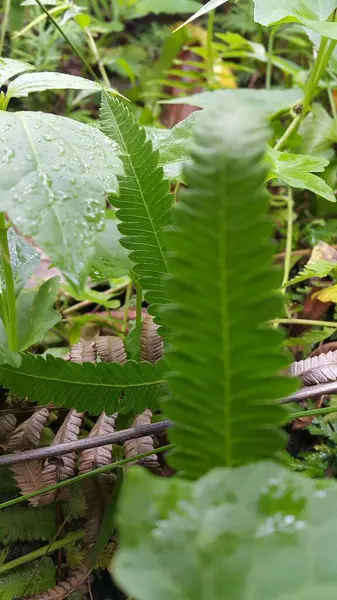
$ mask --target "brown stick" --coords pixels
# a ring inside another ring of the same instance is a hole
[[[305,249],[301,249],[292,251],[291,255],[301,257],[305,256],[309,256],[312,252],[312,248],[307,248]],[[274,257],[273,257],[275,261],[284,259],[286,254],[285,252],[280,252],[282,253],[275,254]],[[330,247],[337,249],[337,245],[333,245]]]
[[[81,440],[59,444],[52,446],[34,449],[21,452],[16,452],[6,455],[0,457],[0,467],[6,465],[11,465],[38,460],[44,460],[48,458],[62,455],[70,452],[74,452],[129,440],[162,433],[167,428],[174,426],[171,421],[167,420],[162,422],[154,423],[149,425],[132,428],[109,434],[86,438]]]

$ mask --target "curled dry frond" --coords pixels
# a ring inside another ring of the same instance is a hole
[[[154,450],[154,444],[152,436],[143,436],[145,437],[126,441],[124,444],[126,458],[130,458],[137,455]],[[137,463],[145,466],[152,471],[157,472],[161,469],[160,468],[157,455],[155,453],[137,461]],[[141,415],[137,415],[134,420],[132,426],[133,427],[148,425],[151,423],[152,413],[148,408]],[[133,463],[129,463],[127,467],[130,467]]]
[[[42,477],[42,487],[53,485],[74,475],[76,466],[76,453],[72,452],[53,459],[47,459],[44,465]],[[71,410],[68,414],[62,425],[54,438],[53,445],[74,441],[76,441],[79,434],[83,415],[75,410]],[[48,504],[55,500],[57,494],[57,490],[53,490],[41,496],[40,504]]]
[[[10,467],[16,480],[18,486],[22,495],[29,494],[41,488],[42,486],[42,471],[43,469],[41,461],[31,461],[33,462],[21,463]],[[30,498],[29,502],[34,506],[40,505],[42,496],[38,496]]]
[[[2,445],[7,443],[9,437],[14,430],[16,426],[17,420],[14,414],[7,414],[0,418],[0,444]]]
[[[108,500],[108,493],[112,488],[114,481],[114,477],[107,473],[87,479],[84,484],[85,496],[88,509],[88,517],[86,525],[86,539],[89,544],[94,543],[97,537]],[[112,445],[107,445],[101,447],[84,450],[80,457],[80,465],[79,470],[81,474],[89,472],[96,468],[110,464],[112,461]],[[117,415],[109,416],[103,411],[90,433],[89,437],[111,433],[113,433],[115,428],[115,422]]]
[[[290,375],[300,378],[301,382],[306,385],[314,385],[337,380],[337,351],[331,352],[315,356],[293,363],[290,368]]]
[[[47,408],[43,408],[35,412],[30,417],[17,427],[10,437],[7,449],[10,452],[18,450],[25,450],[33,447],[37,447],[43,430],[47,422],[49,415],[49,411]]]
[[[149,314],[144,320],[142,325],[141,344],[141,358],[142,360],[154,363],[161,359],[163,355],[164,349],[164,341],[162,337],[158,334],[158,326],[154,323],[153,319]]]
[[[72,362],[78,363],[89,362],[95,363],[97,354],[96,353],[95,343],[92,340],[88,341],[84,340],[80,340],[77,344],[73,345],[70,350],[69,359]]]
[[[122,364],[127,361],[127,355],[125,349],[123,340],[121,338],[114,336],[103,336],[97,338],[95,343],[98,355],[103,362],[116,362]]]
[[[69,579],[62,582],[55,587],[45,591],[32,596],[26,596],[21,600],[64,600],[69,597],[72,592],[76,590],[85,591],[87,590],[87,579],[90,573],[89,569],[84,565],[73,571],[72,575]]]

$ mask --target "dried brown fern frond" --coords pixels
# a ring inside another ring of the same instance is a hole
[[[103,362],[117,362],[122,364],[127,361],[127,356],[123,341],[121,338],[114,336],[103,336],[97,338],[95,342],[96,347],[98,355]]]
[[[154,363],[161,359],[163,355],[164,349],[164,341],[162,337],[158,334],[158,326],[154,322],[152,317],[149,315],[145,317],[142,325],[141,342],[141,360]]]
[[[86,592],[88,588],[88,584],[87,581],[91,571],[84,565],[73,571],[73,572],[70,578],[62,582],[55,587],[32,596],[26,596],[20,600],[65,600],[75,590]]]
[[[95,542],[98,534],[108,500],[109,495],[114,483],[114,476],[107,473],[86,480],[84,485],[85,495],[88,511],[88,516],[86,526],[86,539],[89,545]],[[112,461],[112,445],[105,445],[97,448],[87,449],[83,451],[80,457],[80,474],[89,472],[96,468],[110,464]],[[100,416],[90,433],[89,437],[111,433],[113,433],[115,428],[115,422],[117,415],[107,416],[104,411]]]
[[[8,414],[0,418],[0,445],[6,444],[10,435],[11,435],[15,428],[17,423],[17,420],[14,414]]]
[[[42,488],[42,471],[43,469],[41,461],[31,461],[33,462],[22,463],[12,466],[11,468],[21,493],[23,495],[29,494]],[[38,496],[30,498],[29,502],[34,506],[39,506],[41,503],[41,498],[44,496]]]
[[[72,452],[53,459],[47,459],[45,462],[42,475],[42,487],[46,487],[57,483],[73,476],[76,468],[76,453]],[[76,441],[80,431],[83,415],[75,410],[71,410],[68,414],[54,438],[52,445],[74,441]],[[58,490],[53,490],[41,496],[40,504],[48,504],[54,501],[58,494]]]
[[[42,408],[34,413],[14,430],[10,437],[7,447],[7,452],[12,452],[18,450],[26,450],[38,446],[41,435],[49,416],[49,410],[46,408]]]
[[[131,458],[134,456],[154,450],[154,444],[152,436],[143,436],[145,437],[126,441],[124,444],[126,458]],[[157,456],[155,453],[135,462],[146,467],[154,472],[160,472],[160,467]],[[148,408],[142,414],[136,416],[131,427],[136,427],[151,424],[152,413]],[[130,463],[126,466],[128,468],[136,463]]]

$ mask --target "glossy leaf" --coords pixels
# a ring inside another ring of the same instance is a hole
[[[18,325],[19,341],[19,351],[25,350],[42,339],[49,329],[55,326],[61,319],[61,315],[53,307],[55,302],[55,298],[59,287],[59,277],[54,277],[44,282],[41,286],[38,291],[32,290],[21,292],[17,302]]]
[[[323,106],[314,103],[311,113],[308,114],[303,123],[302,130],[303,140],[301,146],[300,151],[308,154],[310,153],[316,155],[326,155],[327,151],[337,142],[337,121],[330,117],[330,116]]]
[[[308,155],[294,154],[283,152],[270,148],[267,157],[270,168],[270,172],[268,178],[277,178],[294,188],[307,189],[319,195],[332,202],[337,202],[333,191],[327,183],[321,178],[312,173],[323,172],[330,162],[323,158],[312,157]]]
[[[113,212],[109,210],[107,213],[107,217],[104,230],[98,234],[96,244],[95,253],[91,263],[90,277],[95,281],[120,278],[128,274],[132,268],[132,264],[128,256],[126,249],[121,245],[120,241],[121,235],[118,229],[118,221],[114,217]],[[112,219],[110,214],[112,212]]]
[[[158,319],[159,307],[170,303],[164,287],[164,276],[168,274],[168,269],[164,238],[164,230],[170,224],[172,200],[169,188],[169,182],[164,177],[163,169],[158,163],[158,153],[153,150],[151,142],[146,139],[145,129],[141,128],[128,108],[116,99],[109,99],[105,93],[102,98],[101,121],[102,130],[119,146],[119,154],[124,165],[125,177],[120,177],[120,195],[113,199],[113,204],[118,209],[117,216],[120,222],[117,227],[122,235],[121,242],[128,251],[140,284],[145,293],[145,298],[150,305],[149,311]]]
[[[167,284],[167,295],[172,301],[163,314],[164,324],[170,332],[170,346],[168,354],[169,382],[173,398],[163,407],[165,412],[176,424],[170,435],[175,447],[172,463],[189,477],[195,478],[215,466],[232,466],[268,457],[284,444],[278,429],[283,410],[274,403],[278,397],[286,396],[294,383],[277,375],[287,364],[281,352],[279,334],[265,325],[280,309],[279,299],[274,294],[279,276],[272,266],[271,224],[266,220],[267,198],[261,188],[265,174],[263,155],[268,132],[265,121],[250,104],[233,105],[220,115],[216,111],[205,114],[196,125],[192,155],[193,163],[184,170],[184,177],[188,187],[179,194],[173,228],[167,235],[170,250],[169,268],[172,275]]]
[[[14,367],[19,367],[21,363],[21,355],[15,352],[8,350],[5,346],[1,345],[0,346],[0,365],[3,364],[8,364]]]
[[[40,262],[40,255],[33,246],[32,246],[16,233],[13,227],[10,227],[7,232],[9,249],[16,297],[18,295]],[[3,272],[2,263],[0,263],[0,289],[3,289],[5,285],[4,273]]]
[[[257,108],[261,107],[267,114],[272,114],[279,111],[287,109],[301,99],[302,95],[302,91],[296,88],[285,90],[243,89],[232,89],[204,92],[190,96],[176,98],[165,102],[165,104],[186,104],[206,109],[216,109],[220,111],[224,111],[234,103],[238,104],[246,100]]]
[[[129,361],[122,365],[117,363],[82,364],[67,362],[62,359],[47,355],[46,359],[32,354],[23,354],[20,368],[14,368],[8,365],[0,365],[0,384],[11,392],[20,396],[29,398],[43,405],[53,403],[57,406],[67,406],[80,412],[87,411],[93,415],[100,414],[104,409],[108,415],[117,412],[130,412],[141,413],[148,407],[153,409],[157,406],[159,398],[166,393],[165,376],[165,365],[162,361],[154,365],[145,362],[139,363]]]
[[[0,210],[8,212],[10,218],[23,235],[33,238],[52,260],[78,286],[85,278],[88,261],[94,250],[94,239],[104,224],[105,192],[116,192],[118,188],[116,175],[123,172],[121,163],[116,155],[115,146],[97,129],[60,116],[35,112],[20,112],[12,113],[0,111]]]
[[[47,90],[53,90],[68,89],[83,90],[95,92],[100,92],[102,89],[101,85],[97,83],[78,76],[68,75],[63,73],[43,72],[39,72],[21,75],[9,84],[7,93],[11,97],[25,97],[34,92],[39,92]]]
[[[236,469],[216,469],[194,483],[177,478],[157,478],[136,467],[128,474],[119,515],[120,550],[113,564],[114,576],[127,594],[140,600],[217,600],[224,598],[231,600],[335,600],[337,577],[334,552],[337,529],[336,503],[337,489],[335,482],[314,481],[269,462],[262,463]]]
[[[0,57],[0,87],[4,84],[11,78],[20,73],[27,71],[34,71],[35,67],[27,63],[7,58]]]
[[[269,25],[277,23],[284,23],[295,22],[299,23],[323,36],[337,40],[337,24],[332,22],[327,22],[328,18],[337,7],[336,0],[254,0],[255,5],[254,20],[263,25]]]
[[[179,26],[177,30],[178,30],[186,25],[208,13],[213,10],[226,3],[228,1],[226,0],[210,0],[203,6],[192,16],[181,25]]]

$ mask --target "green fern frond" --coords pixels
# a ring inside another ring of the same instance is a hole
[[[277,286],[279,275],[272,267],[271,224],[266,220],[267,198],[262,189],[265,174],[262,161],[266,138],[266,125],[254,108],[233,103],[223,116],[213,112],[203,116],[197,124],[192,155],[193,164],[184,171],[188,188],[182,192],[175,213],[175,226],[168,235],[170,248],[174,249],[168,262],[172,275],[166,290],[173,303],[163,312],[164,324],[170,329],[172,346],[168,353],[169,381],[173,397],[166,405],[165,412],[176,424],[170,435],[177,449],[173,464],[191,477],[197,477],[216,466],[233,466],[269,457],[283,445],[278,429],[283,412],[274,399],[288,395],[295,383],[277,375],[287,364],[281,352],[280,335],[265,324],[280,310],[280,300],[273,293]]]
[[[118,144],[121,159],[124,165],[125,175],[120,178],[120,194],[113,202],[118,210],[119,230],[122,235],[121,243],[130,253],[130,258],[134,264],[134,270],[145,293],[145,299],[150,305],[150,313],[154,315],[159,324],[158,307],[168,303],[163,276],[168,274],[168,265],[165,253],[164,230],[171,220],[172,197],[169,191],[169,182],[164,177],[163,169],[159,164],[159,153],[153,150],[151,141],[146,139],[146,133],[126,106],[114,98],[109,98],[106,94],[102,94],[101,119],[101,127],[104,133]]]
[[[303,268],[297,276],[288,281],[284,287],[289,287],[293,285],[304,281],[312,277],[323,278],[327,276],[333,272],[336,268],[336,263],[323,259],[315,261],[309,260],[307,264]]]
[[[58,406],[68,406],[81,412],[88,411],[92,414],[99,414],[104,410],[109,414],[116,412],[127,412],[132,411],[138,414],[145,409],[157,406],[158,397],[162,396],[165,392],[165,365],[162,360],[154,365],[146,362],[138,363],[129,360],[123,365],[116,363],[83,364],[68,362],[48,354],[46,359],[32,354],[24,354],[20,368],[16,369],[8,365],[0,365],[0,384],[11,391],[10,393],[24,397],[26,396],[44,405],[52,403]]]
[[[18,600],[22,598],[24,594],[35,594],[55,586],[55,566],[52,559],[48,557],[45,557],[40,560],[33,562],[28,566],[18,568],[0,577],[0,596],[1,600]]]
[[[23,507],[16,507],[10,508],[0,511],[0,542],[6,545],[16,541],[21,541],[42,540],[46,541],[51,540],[56,532],[55,514],[53,508],[49,507],[33,508],[25,506]]]

